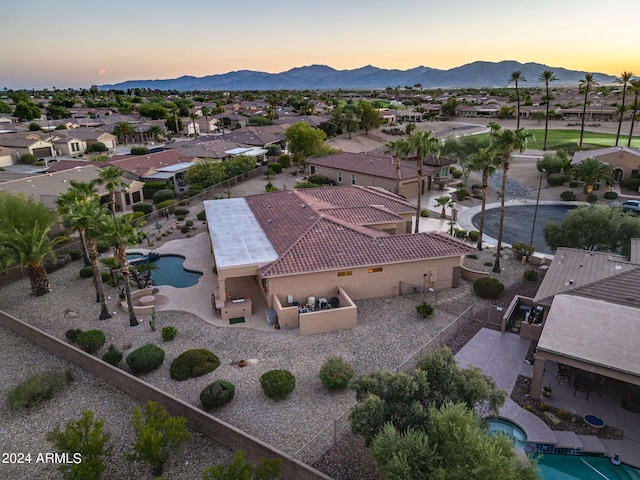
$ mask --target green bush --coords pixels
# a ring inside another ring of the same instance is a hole
[[[282,172],[282,168],[283,168],[281,164],[276,162],[271,162],[267,164],[267,168],[272,170],[275,173],[273,174],[278,174]]]
[[[455,169],[454,171],[452,168],[451,175],[452,175],[454,179],[459,179],[461,178],[463,174],[462,171]]]
[[[482,264],[485,266],[491,267],[495,264],[491,261],[487,261]]]
[[[206,213],[205,210],[201,210],[196,216],[197,219],[201,221],[205,221],[206,217]]]
[[[422,303],[416,306],[416,311],[419,316],[424,319],[429,316],[433,315],[434,311],[435,311],[433,307],[429,304],[423,301]]]
[[[103,284],[108,283],[111,281],[111,277],[109,273],[110,272],[100,272],[101,277]]]
[[[458,201],[462,201],[463,200],[469,196],[469,192],[464,188],[458,188],[455,192],[456,197]]]
[[[182,207],[178,207],[177,209],[176,207],[174,214],[177,216],[181,215],[186,217],[189,213],[189,209]]]
[[[172,213],[174,208],[175,208],[175,200],[171,199],[169,199],[156,204],[156,208],[159,212],[160,211],[164,209],[168,209],[170,213]]]
[[[575,180],[571,180],[569,183],[569,187],[572,188],[577,188],[579,184],[579,182]]]
[[[173,326],[166,326],[161,329],[161,335],[164,341],[169,341],[173,340],[176,336],[178,332],[177,328]]]
[[[145,182],[143,188],[143,194],[146,199],[151,198],[156,191],[161,190],[168,188],[166,182]]]
[[[204,375],[218,368],[220,364],[220,360],[211,352],[205,349],[192,349],[184,352],[177,357],[172,363],[170,367],[170,377],[176,380],[182,381]]]
[[[479,232],[474,230],[468,233],[468,238],[472,241],[476,243],[479,237]]]
[[[498,280],[489,276],[484,278],[480,278],[475,281],[473,285],[475,294],[479,297],[485,299],[495,299],[499,297],[504,292],[505,286]]]
[[[528,257],[534,253],[535,249],[532,245],[520,242],[513,243],[511,248],[515,255],[517,259],[521,259],[524,256]]]
[[[34,155],[30,154],[24,154],[20,156],[20,159],[21,163],[28,164],[34,164],[38,162],[38,158]]]
[[[82,250],[80,249],[71,249],[69,252],[70,257],[71,255],[72,260],[77,260],[81,258],[82,258]]]
[[[537,271],[536,271],[532,269],[526,269],[524,273],[524,278],[529,281],[533,281],[533,282],[537,281],[538,276]]]
[[[567,420],[570,418],[570,414],[567,411],[563,410],[557,410],[556,415],[559,418],[563,420]]]
[[[192,227],[193,225],[193,220],[187,220],[185,223],[186,226],[188,227]]]
[[[456,229],[455,232],[455,237],[463,239],[467,237],[467,231],[464,229]]]
[[[429,211],[425,209],[421,209],[420,214],[421,217],[425,217],[425,218],[429,217]]]
[[[295,377],[288,370],[272,370],[263,374],[260,378],[260,384],[265,394],[270,398],[277,400],[285,399],[295,388]]]
[[[139,146],[135,146],[137,147],[132,147],[130,151],[131,155],[145,155],[149,154],[149,149],[145,147]]]
[[[100,142],[95,142],[90,145],[87,147],[88,153],[96,153],[107,152],[108,148],[104,143]]]
[[[101,330],[96,329],[92,330],[84,331],[77,335],[75,343],[83,350],[88,353],[92,354],[99,350],[106,342],[106,338],[104,333]]]
[[[563,191],[560,196],[561,196],[561,199],[565,201],[572,201],[575,199],[575,195],[573,191]]]
[[[176,214],[175,216],[177,221],[184,221],[185,217],[184,215],[178,215]]]
[[[567,182],[568,178],[567,176],[561,175],[552,175],[548,177],[547,178],[547,183],[551,186],[553,187],[562,185]]]
[[[102,360],[114,366],[117,366],[123,358],[123,353],[116,348],[114,344],[110,344],[106,353],[102,356]]]
[[[216,380],[203,389],[200,394],[200,400],[204,409],[209,410],[215,408],[219,408],[229,403],[234,398],[235,392],[235,386],[230,382],[223,380]]]
[[[64,387],[66,380],[64,374],[50,373],[40,373],[32,376],[9,391],[7,399],[10,407],[15,410],[34,407],[53,396],[58,391]]]
[[[472,259],[478,259],[478,255],[474,253],[470,253],[472,254],[467,254],[466,257]]]
[[[152,198],[153,203],[157,205],[160,203],[165,201],[174,199],[174,191],[170,189],[164,189],[156,191],[153,195]]]
[[[65,336],[70,343],[75,343],[77,337],[82,331],[82,329],[78,328],[74,329],[70,329],[66,331],[65,332]]]
[[[617,192],[613,191],[608,191],[603,194],[603,198],[607,200],[614,200],[618,198],[618,196]]]
[[[587,194],[586,200],[588,203],[593,204],[597,202],[598,201],[598,197],[597,194],[593,193],[588,195]]]
[[[280,163],[283,168],[288,168],[290,167],[292,162],[291,160],[291,156],[286,154],[282,154],[284,155],[280,155],[278,159],[278,163]]]
[[[146,215],[151,214],[153,211],[153,206],[151,203],[147,202],[138,202],[132,206],[132,211],[135,212],[141,212]]]
[[[146,344],[131,352],[126,358],[126,362],[130,369],[135,373],[141,374],[150,372],[160,367],[164,360],[165,351],[153,344]]]
[[[640,188],[640,177],[636,175],[621,181],[621,186],[629,189],[635,192],[638,192]]]
[[[92,278],[93,275],[93,271],[92,266],[83,266],[79,271],[80,277],[83,278]]]
[[[181,228],[181,233],[188,233],[189,231],[189,227],[185,225],[184,224]]]
[[[339,390],[344,389],[348,386],[349,382],[354,375],[354,371],[350,364],[338,356],[333,356],[328,358],[321,368],[319,373],[319,377],[323,386],[330,390]]]

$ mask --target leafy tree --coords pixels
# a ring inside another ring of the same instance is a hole
[[[184,180],[189,184],[197,188],[204,189],[222,182],[226,177],[226,171],[225,166],[222,162],[218,162],[211,159],[205,159],[195,163],[186,170]]]
[[[516,92],[517,108],[517,122],[516,129],[519,129],[520,117],[520,101],[519,82],[525,82],[528,80],[523,76],[521,70],[512,72],[510,77],[508,83],[514,83]]]
[[[407,139],[411,152],[416,151],[416,162],[418,182],[415,233],[419,233],[419,227],[420,215],[422,208],[421,204],[422,196],[423,172],[423,163],[427,156],[431,155],[438,156],[440,153],[441,142],[433,136],[433,132],[429,131],[415,131]]]
[[[546,118],[546,116],[545,112],[540,110],[536,110],[531,113],[531,118],[538,121],[538,125],[540,125],[541,121]]]
[[[13,110],[11,106],[8,104],[2,101],[0,101],[0,113],[2,113],[11,114]]]
[[[628,256],[631,248],[631,238],[640,238],[640,218],[629,213],[623,212],[621,208],[612,208],[607,205],[593,205],[570,210],[561,224],[548,223],[543,229],[545,241],[553,251],[560,246],[579,249],[608,251]]]
[[[72,459],[77,455],[81,455],[81,461],[77,463],[63,463],[58,468],[65,480],[99,480],[106,467],[104,461],[112,455],[112,447],[107,445],[112,434],[103,430],[104,420],[94,420],[94,413],[89,410],[83,410],[80,420],[67,422],[64,431],[58,425],[51,431],[47,433],[46,438],[58,452],[68,454]]]
[[[586,111],[588,100],[588,94],[590,93],[591,89],[598,86],[598,83],[594,79],[594,73],[586,73],[584,79],[579,81],[580,84],[580,88],[584,90],[584,100],[581,127],[579,146],[582,147],[583,141],[584,129],[586,117]]]
[[[543,146],[543,150],[546,151],[547,147],[548,125],[549,114],[550,96],[549,86],[550,82],[557,81],[558,79],[555,75],[553,71],[549,70],[545,70],[539,77],[539,81],[545,84],[546,99],[545,124],[545,132]]]
[[[455,96],[450,96],[445,103],[441,108],[441,111],[444,116],[455,117],[457,112],[457,108],[459,104],[459,102]]]
[[[181,118],[176,116],[176,113],[174,112],[172,117],[167,118],[165,122],[166,129],[176,134],[183,130],[184,126]]]
[[[280,464],[282,459],[269,459],[261,457],[257,466],[254,467],[246,457],[245,451],[237,451],[233,460],[228,466],[218,465],[211,467],[203,472],[202,477],[203,480],[276,480],[280,479],[282,474]]]
[[[508,105],[503,105],[505,106],[501,106],[497,115],[499,119],[506,119],[511,118],[513,117],[516,110],[516,108],[512,106]]]
[[[368,131],[374,129],[378,128],[382,123],[382,118],[378,110],[369,102],[368,102],[362,100],[358,102],[358,114],[360,122],[360,126],[365,130],[365,134],[368,135]]]
[[[71,113],[67,109],[62,106],[56,105],[50,105],[46,107],[46,115],[48,119],[53,120],[65,118],[71,118]]]
[[[157,125],[152,125],[148,131],[149,135],[153,136],[154,140],[157,142],[161,141],[163,139],[165,131],[164,130],[161,126]]]
[[[26,198],[5,193],[0,193],[0,265],[9,266],[17,263],[22,269],[26,266],[32,289],[32,293],[36,296],[41,296],[51,291],[48,275],[43,263],[47,257],[55,261],[55,246],[67,239],[62,236],[51,238],[50,233],[52,227],[57,221],[55,213],[42,204],[37,202],[31,198]]]
[[[486,193],[488,186],[488,182],[489,176],[496,172],[502,162],[501,157],[493,150],[489,148],[480,148],[476,154],[471,156],[471,160],[468,162],[469,170],[481,172],[482,177],[481,184],[482,191],[481,210],[478,233],[477,249],[482,251],[482,237],[483,233],[486,208]]]
[[[99,170],[98,180],[97,183],[104,186],[110,193],[110,206],[112,214],[115,215],[116,209],[116,191],[127,186],[127,184],[123,178],[123,170],[118,166],[110,165]]]
[[[438,208],[438,207],[442,208],[442,209],[440,217],[442,218],[446,218],[446,208],[451,207],[452,207],[454,203],[453,199],[449,196],[445,195],[435,198],[436,205],[435,203],[434,207]]]
[[[114,128],[113,134],[119,137],[123,137],[124,142],[125,146],[129,142],[130,136],[135,134],[135,129],[130,123],[126,122],[117,122]]]
[[[603,181],[610,180],[608,174],[610,170],[609,164],[595,158],[586,158],[574,166],[573,170],[573,174],[576,179],[582,180],[585,182],[584,189],[584,193],[591,194],[593,190],[594,184],[598,181]]]
[[[31,131],[41,131],[42,128],[41,127],[39,123],[35,122],[30,122],[28,126],[30,132]]]
[[[542,159],[536,161],[536,168],[539,173],[545,171],[547,176],[555,173],[559,173],[563,171],[564,163],[563,159],[556,155],[548,154],[544,154]]]
[[[168,110],[164,106],[159,103],[153,102],[143,103],[137,107],[138,113],[143,117],[153,120],[165,119],[168,118],[169,114]]]
[[[134,408],[132,416],[131,425],[136,434],[136,439],[133,447],[134,453],[125,455],[131,461],[144,461],[152,467],[153,475],[158,476],[162,474],[165,465],[168,461],[172,453],[177,453],[182,449],[184,442],[190,440],[191,435],[187,430],[187,420],[183,417],[173,417],[160,405],[150,400],[146,405],[144,413],[139,406]]]
[[[629,134],[628,138],[627,147],[631,147],[631,140],[633,136],[634,124],[638,120],[637,116],[639,106],[638,101],[638,96],[640,93],[640,79],[634,79],[629,81],[630,89],[633,94],[634,92],[633,112],[631,120],[631,125]]]
[[[323,131],[316,129],[303,122],[298,122],[287,128],[285,135],[288,142],[288,149],[293,154],[296,161],[303,161],[306,157],[317,154],[321,148],[326,135]]]
[[[14,110],[13,115],[18,118],[22,121],[30,121],[41,117],[41,113],[40,109],[36,104],[29,100],[17,103]]]
[[[633,76],[633,72],[626,71],[621,74],[621,78],[618,80],[618,83],[622,83],[622,101],[620,106],[619,123],[616,136],[616,141],[615,145],[618,146],[624,114],[626,107],[625,103],[626,101],[626,93],[629,82]]]
[[[487,148],[490,142],[488,137],[474,135],[468,135],[460,137],[447,139],[441,148],[440,156],[457,161],[462,171],[465,185],[468,181],[468,177],[471,171],[470,165],[472,157],[477,154],[481,148]]]

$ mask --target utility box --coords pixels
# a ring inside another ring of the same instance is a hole
[[[268,325],[275,325],[277,322],[277,313],[274,311],[276,310],[268,309],[266,311],[266,321]]]

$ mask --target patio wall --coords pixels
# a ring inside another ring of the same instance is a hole
[[[357,324],[357,307],[342,288],[338,286],[338,292],[337,296],[340,302],[340,307],[312,312],[299,314],[300,330],[300,335],[308,335],[346,329],[354,328]]]

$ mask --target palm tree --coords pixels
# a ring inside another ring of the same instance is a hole
[[[601,180],[605,181],[609,180],[610,165],[596,158],[586,158],[573,167],[573,175],[576,179],[580,179],[585,182],[584,189],[584,193],[591,194],[595,183]]]
[[[579,145],[581,147],[583,143],[583,139],[584,129],[586,117],[586,111],[588,99],[588,95],[593,87],[597,87],[599,84],[594,79],[594,73],[585,73],[585,79],[579,81],[581,88],[584,89],[585,96],[584,97],[583,113],[582,116],[581,129]]]
[[[634,93],[633,112],[631,123],[630,131],[628,139],[627,147],[631,147],[631,140],[633,135],[634,125],[637,119],[638,107],[638,96],[640,92],[640,79],[636,79],[629,81],[631,92]]]
[[[486,193],[488,186],[488,179],[500,166],[502,162],[502,159],[496,152],[489,148],[480,148],[476,154],[471,156],[470,169],[473,171],[481,172],[482,176],[482,195],[480,221],[479,223],[477,249],[482,251],[482,240],[486,207]]]
[[[158,142],[161,141],[164,135],[164,130],[161,126],[157,125],[152,125],[149,129],[149,135],[153,135],[154,141]]]
[[[138,233],[136,228],[132,222],[132,217],[130,215],[116,216],[108,216],[103,219],[99,228],[100,237],[114,246],[114,254],[118,257],[120,265],[121,273],[123,277],[129,315],[130,326],[138,326],[138,321],[133,306],[130,283],[129,265],[126,254],[126,247],[129,245],[135,245],[138,241]]]
[[[622,92],[623,96],[622,97],[622,103],[620,112],[619,123],[616,137],[616,141],[615,145],[618,146],[620,133],[624,115],[625,110],[626,92],[628,84],[634,74],[626,71],[621,74],[621,79],[618,80],[618,83],[623,83]]]
[[[547,147],[548,126],[549,112],[550,98],[549,83],[553,81],[557,81],[558,79],[551,70],[546,70],[539,76],[539,80],[545,84],[546,100],[545,125],[545,131],[543,147],[543,151],[546,151]]]
[[[123,136],[124,144],[127,145],[129,140],[130,136],[135,134],[135,130],[133,126],[127,122],[118,122],[114,127],[113,134],[118,137]]]
[[[429,155],[433,155],[438,156],[440,152],[441,144],[440,140],[434,137],[432,131],[418,131],[413,133],[406,139],[409,146],[409,151],[416,151],[416,162],[418,182],[416,219],[414,232],[418,234],[421,209],[422,192],[423,184],[423,160]]]
[[[97,198],[97,190],[95,187],[97,180],[93,180],[89,182],[79,182],[72,180],[70,180],[71,187],[65,192],[59,195],[56,201],[57,208],[59,215],[63,216],[71,211],[78,203],[87,202],[94,198]],[[88,253],[86,242],[84,236],[80,235],[81,248],[83,255],[84,265],[87,266],[91,265]]]
[[[502,128],[500,124],[496,123],[497,122],[490,121],[487,125],[487,126],[490,130],[491,133],[496,132]]]
[[[401,166],[400,159],[406,158],[410,151],[410,146],[406,139],[400,139],[395,141],[389,142],[385,145],[386,149],[385,154],[391,153],[394,159],[396,168],[395,170],[396,174],[395,191],[396,194],[399,194],[400,189],[401,171]]]
[[[454,203],[453,199],[449,196],[447,195],[443,195],[445,196],[441,196],[434,199],[436,203],[434,207],[438,208],[442,208],[441,214],[440,217],[442,218],[446,218],[446,208],[448,207],[452,207]]]
[[[511,155],[512,151],[516,149],[522,152],[526,149],[527,142],[533,135],[528,133],[523,127],[514,131],[506,129],[492,133],[492,148],[496,154],[500,156],[502,160],[502,172],[501,195],[500,194],[501,205],[497,246],[493,272],[498,273],[501,271],[500,266],[500,259],[502,244],[502,237],[504,220],[506,184],[508,170],[510,166]]]
[[[210,127],[208,119],[210,114],[210,110],[208,107],[204,106],[205,107],[201,107],[201,113],[205,118],[205,119],[207,126],[207,133],[210,133]]]
[[[102,169],[99,169],[99,174],[97,183],[105,186],[105,187],[110,193],[110,206],[112,214],[115,215],[116,211],[116,192],[119,188],[126,187],[127,183],[123,179],[123,170],[118,166],[110,165]]]
[[[26,266],[31,285],[33,295],[40,296],[50,292],[51,288],[47,271],[44,266],[45,257],[55,262],[55,252],[54,247],[68,238],[61,236],[51,238],[50,233],[57,220],[55,213],[43,205],[30,198],[26,199],[21,197],[3,193],[0,197],[0,264],[7,266],[18,264],[22,269]]]
[[[519,82],[525,82],[528,80],[523,76],[521,70],[512,72],[508,83],[513,83],[515,84],[517,104],[517,129],[519,128],[520,118],[520,105],[519,86]]]

